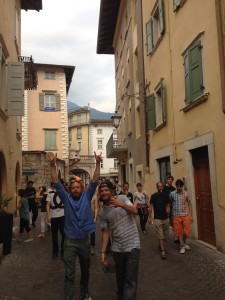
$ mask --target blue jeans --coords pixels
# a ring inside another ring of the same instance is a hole
[[[138,280],[138,270],[140,254],[140,249],[132,249],[132,251],[130,252],[113,252],[113,255],[116,266],[116,274],[118,294],[118,300],[134,300],[136,297],[137,288]]]
[[[81,290],[88,291],[89,275],[90,263],[90,243],[89,236],[87,236],[80,240],[71,239],[66,236],[64,243],[64,253],[65,275],[65,284],[64,288],[65,300],[75,300],[75,293],[74,289],[75,277],[75,271],[76,259],[78,255],[80,265],[81,275],[80,284]]]

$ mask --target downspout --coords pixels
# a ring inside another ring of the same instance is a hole
[[[145,84],[144,86],[143,94],[144,98],[143,105],[144,105],[145,119],[145,142],[146,160],[146,167],[149,168],[150,166],[149,159],[150,151],[149,136],[148,131],[147,114],[147,108],[146,97],[146,93]],[[143,42],[144,38],[143,33],[143,4],[142,6],[143,1],[144,0],[142,0],[140,4],[141,8],[141,21],[142,19],[141,25],[142,45],[144,44]],[[143,73],[144,85],[145,83],[145,71],[144,54],[144,45],[142,48],[143,66]]]
[[[225,113],[225,88],[224,90],[225,82],[225,44],[224,46],[225,40],[224,36],[225,32],[225,29],[223,29],[225,24],[223,24],[223,18],[225,14],[225,9],[224,0],[215,0],[216,20],[218,36],[219,59],[220,63],[220,71],[221,77],[220,75],[221,84],[222,104],[222,108],[224,115]]]

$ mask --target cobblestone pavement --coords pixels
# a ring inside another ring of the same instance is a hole
[[[183,255],[179,254],[178,247],[173,241],[171,234],[166,246],[168,255],[166,260],[161,260],[157,242],[153,225],[147,225],[147,235],[140,234],[141,242],[141,255],[139,271],[139,282],[137,300],[141,300],[145,299],[154,300],[168,299],[174,300],[178,299],[199,300],[225,300],[225,255],[209,248],[195,241],[190,240],[191,251],[187,252]],[[13,242],[12,247],[12,253],[3,258],[0,264],[0,300],[63,300],[64,265],[60,259],[53,260],[51,257],[51,232],[47,232],[46,236],[43,240],[35,237],[39,232],[39,225],[33,231],[34,241],[28,244],[24,243]],[[116,300],[116,288],[115,275],[112,257],[109,255],[110,266],[107,270],[103,270],[100,264],[100,245],[101,237],[99,227],[97,223],[97,237],[96,254],[91,256],[91,264],[90,293],[93,300]],[[76,286],[79,290],[79,279],[80,275],[78,262],[76,268],[77,270]],[[137,223],[139,227],[138,218]]]

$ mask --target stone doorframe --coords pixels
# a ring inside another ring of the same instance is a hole
[[[209,147],[208,148],[208,152],[210,175],[212,196],[212,200],[214,215],[214,219],[216,240],[217,248],[221,248],[221,242],[219,218],[218,198],[217,194],[216,173],[215,157],[214,146],[214,136],[212,132],[206,134],[184,142],[185,160],[186,178],[186,182],[189,195],[192,202],[193,211],[193,215],[192,236],[196,239],[198,239],[198,230],[197,223],[196,204],[195,187],[194,178],[194,167],[193,169],[191,150],[205,146]]]

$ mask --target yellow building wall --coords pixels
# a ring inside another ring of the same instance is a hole
[[[187,178],[188,174],[190,175],[185,157],[185,150],[184,143],[202,136],[202,140],[208,134],[213,133],[213,146],[215,155],[215,159],[213,163],[215,168],[214,181],[212,185],[214,212],[216,222],[217,239],[218,247],[225,251],[225,234],[224,236],[225,222],[224,176],[225,162],[224,158],[225,140],[224,127],[225,117],[222,111],[221,89],[220,76],[220,65],[218,51],[218,39],[216,21],[215,1],[208,1],[200,0],[196,1],[185,1],[184,5],[176,12],[173,11],[173,1],[164,1],[165,31],[161,41],[151,55],[147,56],[146,51],[144,56],[145,66],[146,81],[150,83],[149,95],[152,93],[162,77],[166,91],[166,101],[167,121],[166,126],[158,131],[150,131],[150,177],[151,191],[155,191],[155,183],[159,180],[158,176],[155,172],[155,167],[156,161],[154,157],[155,153],[161,149],[171,146],[174,161],[177,157],[181,162],[171,165],[172,173],[175,178],[185,178],[189,184],[192,178]],[[199,34],[202,44],[203,83],[205,87],[204,93],[209,93],[207,101],[193,108],[187,112],[181,111],[185,106],[185,97],[184,72],[183,59],[182,55]],[[150,17],[155,1],[143,1],[143,23],[144,37],[146,34],[145,25]],[[195,196],[194,191],[190,191],[193,197]]]
[[[17,190],[20,186],[20,180],[22,168],[22,153],[21,136],[17,133],[21,133],[21,117],[7,116],[7,111],[4,110],[7,108],[7,85],[0,86],[1,102],[1,107],[3,110],[0,109],[0,157],[1,183],[1,193],[6,196],[13,197],[13,199],[10,203],[9,207],[9,211],[16,212],[17,200],[16,194]],[[18,30],[17,49],[15,42],[15,0],[9,0],[7,1],[0,1],[0,43],[4,42],[9,55],[6,60],[6,64],[10,62],[18,62],[18,55],[20,55],[21,40],[20,27],[21,22],[19,17],[18,24]],[[16,5],[18,9],[18,13],[20,16],[20,1],[16,1]]]

